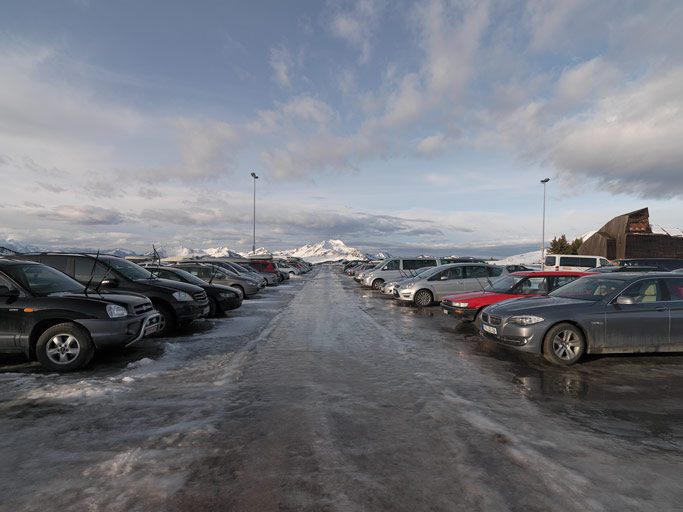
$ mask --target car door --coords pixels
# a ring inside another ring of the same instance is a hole
[[[635,281],[619,295],[632,298],[635,303],[621,305],[616,303],[616,298],[607,305],[605,311],[605,349],[625,349],[652,348],[669,343],[669,312],[668,293],[662,280],[652,278]]]
[[[430,283],[434,291],[434,300],[439,301],[446,295],[467,291],[465,284],[466,280],[463,266],[454,266],[437,273],[429,278]]]
[[[16,336],[25,328],[24,314],[20,311],[24,308],[22,297],[14,297],[4,296],[0,298],[0,348],[10,348],[15,347]],[[4,291],[19,289],[13,282],[1,275],[0,276],[0,286]]]
[[[667,304],[669,308],[670,330],[669,343],[683,348],[683,277],[668,277],[663,280],[667,287],[669,295]]]
[[[491,280],[488,269],[486,265],[467,265],[465,268],[465,279],[463,285],[464,286],[463,291],[480,291],[490,284]]]

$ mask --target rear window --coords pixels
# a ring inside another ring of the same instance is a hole
[[[554,266],[555,264],[555,256],[547,256],[545,260],[545,265],[548,266]]]

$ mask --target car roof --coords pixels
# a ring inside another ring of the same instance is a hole
[[[510,274],[516,276],[529,277],[533,276],[536,277],[541,276],[541,277],[564,276],[583,276],[592,275],[592,272],[576,271],[521,271],[515,272]]]
[[[597,273],[586,276],[587,279],[593,279],[597,278],[608,279],[614,279],[626,281],[632,280],[636,280],[640,278],[657,278],[676,277],[674,273],[668,272],[611,272],[607,273]]]

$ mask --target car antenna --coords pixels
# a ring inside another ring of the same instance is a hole
[[[85,295],[88,296],[88,289],[90,286],[94,277],[96,266],[99,258],[99,254],[100,252],[98,248],[97,252],[96,257],[94,260],[92,268],[90,277],[85,287]]]

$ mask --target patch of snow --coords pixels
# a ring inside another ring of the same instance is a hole
[[[536,265],[541,264],[541,250],[537,250],[529,252],[511,256],[502,259],[489,261],[491,263],[498,265]]]

